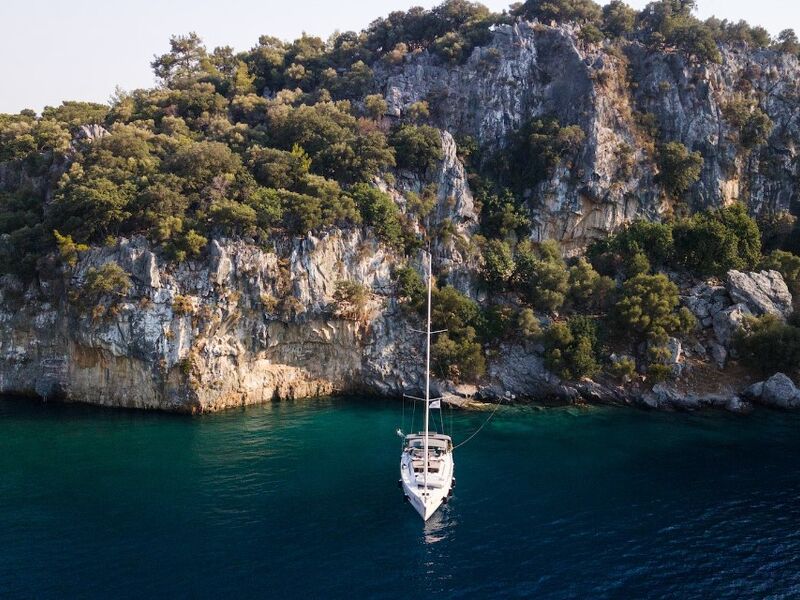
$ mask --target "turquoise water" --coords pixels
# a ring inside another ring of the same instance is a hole
[[[610,598],[797,597],[800,593],[800,417],[761,410],[750,416],[666,414],[620,409],[502,409],[476,440],[456,451],[457,485],[452,503],[425,525],[401,499],[398,480],[400,405],[362,398],[279,403],[199,418],[0,400],[0,598],[103,597],[406,597],[435,592],[437,598],[466,597]],[[459,413],[452,421],[455,437],[466,437],[485,416]]]

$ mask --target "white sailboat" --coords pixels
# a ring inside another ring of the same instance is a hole
[[[455,481],[454,476],[453,446],[451,437],[444,434],[430,431],[430,411],[434,402],[440,403],[440,399],[430,399],[430,366],[431,322],[432,257],[428,252],[427,310],[427,329],[425,398],[414,398],[424,403],[424,431],[403,436],[404,441],[400,464],[401,485],[405,497],[426,522],[450,496]]]

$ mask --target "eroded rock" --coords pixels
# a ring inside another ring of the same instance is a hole
[[[780,273],[774,270],[746,273],[732,269],[727,276],[727,287],[730,295],[734,301],[745,305],[756,315],[771,314],[784,318],[788,317],[792,312],[792,296]]]

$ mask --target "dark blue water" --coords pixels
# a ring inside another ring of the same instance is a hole
[[[339,399],[284,403],[196,418],[0,400],[0,597],[140,598],[145,597],[409,597],[429,593],[436,597],[643,598],[799,597],[800,581],[800,417],[764,411],[749,416],[665,414],[619,409],[503,409],[476,440],[456,451],[457,489],[452,503],[425,526],[396,489],[398,474],[400,405],[387,401]],[[485,415],[460,413],[453,424],[456,437],[469,435]]]

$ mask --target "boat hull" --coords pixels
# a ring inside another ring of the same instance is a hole
[[[429,476],[427,488],[422,482],[424,478],[413,470],[413,461],[410,456],[404,455],[401,460],[401,486],[406,499],[422,518],[425,522],[448,500],[452,492],[454,472],[452,454],[448,453],[440,462],[440,471],[435,475]]]

